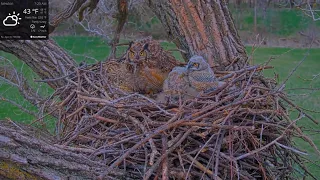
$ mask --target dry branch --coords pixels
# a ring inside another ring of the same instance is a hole
[[[71,17],[75,12],[79,10],[79,21],[82,21],[84,14],[83,16],[84,11],[88,8],[90,9],[89,12],[91,13],[96,7],[99,1],[100,0],[74,0],[67,8],[57,14],[51,19],[50,18],[49,29],[49,33],[52,33],[59,24],[63,21]]]

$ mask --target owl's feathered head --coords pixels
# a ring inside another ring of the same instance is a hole
[[[127,56],[129,61],[132,62],[138,63],[147,59],[148,58],[149,50],[149,43],[133,42],[131,42],[127,51]]]
[[[203,57],[198,55],[195,55],[191,57],[187,65],[188,72],[189,71],[200,71],[205,70],[211,67],[209,65]]]

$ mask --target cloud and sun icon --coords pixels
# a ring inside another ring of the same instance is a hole
[[[18,13],[17,15],[14,10],[11,16],[10,12],[9,14],[3,21],[3,25],[9,27],[7,26],[11,27],[16,26],[18,24],[20,24],[19,21],[20,20],[22,19],[17,16],[21,15]]]

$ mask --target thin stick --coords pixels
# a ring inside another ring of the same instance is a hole
[[[273,141],[262,147],[254,150],[248,153],[242,155],[235,158],[236,161],[240,160],[257,153],[269,147],[274,144],[281,139],[282,139],[292,125],[293,125],[299,120],[303,118],[303,116],[300,116],[300,117],[293,121],[291,123],[281,135],[277,138],[273,140]]]

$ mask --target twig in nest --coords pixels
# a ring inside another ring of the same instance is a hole
[[[113,123],[116,124],[121,122],[111,119],[107,118],[97,115],[93,115],[93,117],[101,121],[107,122],[109,123]]]
[[[99,179],[103,179],[103,177],[109,173],[114,167],[119,165],[128,155],[138,148],[143,144],[144,144],[151,138],[152,138],[157,135],[161,132],[162,132],[173,127],[182,122],[181,120],[175,121],[177,122],[171,123],[171,122],[175,120],[180,116],[176,115],[173,117],[172,117],[170,121],[166,124],[162,126],[161,126],[154,131],[147,134],[150,134],[148,135],[138,143],[136,144],[131,148],[124,154],[108,167],[106,171],[102,173],[99,177]]]
[[[75,72],[73,72],[64,76],[52,79],[46,79],[38,80],[34,79],[34,82],[47,82],[45,83],[49,82],[52,82],[61,80],[66,78],[70,76],[75,74]]]
[[[191,132],[195,130],[195,128],[190,128],[182,137],[182,138],[178,140],[178,141],[163,154],[162,155],[154,165],[145,173],[144,178],[145,179],[149,179],[151,176],[153,172],[160,164],[166,156],[170,153],[179,146],[180,146],[182,142],[186,139]]]
[[[168,164],[168,156],[167,156],[163,159],[162,164],[162,180],[169,180],[168,169],[169,171]],[[162,143],[162,154],[166,154],[165,153],[168,148],[167,137],[163,134],[161,135]]]
[[[153,165],[154,161],[156,155],[160,154],[157,150],[157,149],[154,142],[152,138],[151,138],[147,141],[149,141],[150,146],[152,150],[152,154],[151,152],[150,157],[149,165]],[[129,119],[130,120],[135,124],[137,124],[142,131],[144,135],[148,135],[146,127],[144,127],[144,126],[140,121],[135,118],[131,116],[126,116],[128,115],[123,114],[124,117]]]
[[[210,170],[208,169],[198,161],[190,156],[191,155],[186,155],[186,156],[192,163],[193,161],[197,168],[198,168],[202,171],[206,173],[211,176],[216,176],[214,177],[218,180],[223,180],[218,176],[214,175],[214,173]]]
[[[300,151],[294,148],[286,146],[278,142],[274,143],[281,147],[289,150],[299,154],[306,155],[310,155],[308,153]]]
[[[296,105],[284,96],[280,94],[279,97],[285,101],[301,113],[303,114],[316,124],[319,124],[319,122],[317,121],[312,117],[308,114],[304,112],[301,108]]]
[[[281,139],[282,139],[292,125],[293,125],[299,120],[303,118],[303,116],[300,116],[300,117],[293,121],[291,123],[281,135],[271,142],[264,146],[260,148],[254,150],[248,153],[242,155],[235,158],[236,161],[238,161],[242,159],[252,155],[261,151],[269,147],[274,144]]]

